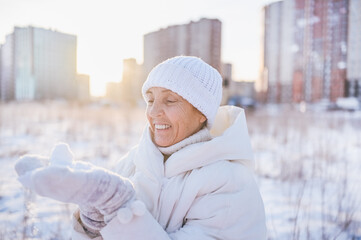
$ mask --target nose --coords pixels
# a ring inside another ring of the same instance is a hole
[[[155,101],[150,105],[148,105],[147,109],[148,115],[154,118],[155,117],[157,117],[161,116],[164,112],[164,110],[162,104],[157,101]]]

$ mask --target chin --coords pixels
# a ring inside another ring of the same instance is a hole
[[[157,136],[159,137],[154,136],[153,141],[157,146],[162,147],[168,147],[172,145],[173,145],[172,141],[171,141],[168,139],[163,137]]]
[[[172,142],[161,139],[156,140],[153,142],[155,142],[157,146],[162,147],[168,147],[174,144]]]
[[[168,147],[172,144],[162,143],[156,142],[156,145],[160,147]]]

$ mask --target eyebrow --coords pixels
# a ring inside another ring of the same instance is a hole
[[[168,89],[165,89],[161,91],[162,93],[165,92],[172,92],[172,91]],[[146,94],[153,94],[153,92],[149,90],[148,91],[147,89]]]

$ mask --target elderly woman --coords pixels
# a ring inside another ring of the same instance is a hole
[[[74,224],[73,239],[198,239],[246,239],[253,240],[266,239],[266,232],[263,202],[252,174],[252,153],[244,111],[239,108],[227,106],[219,107],[222,93],[222,80],[220,74],[208,64],[196,57],[181,56],[166,60],[154,68],[143,85],[142,92],[147,104],[146,114],[148,122],[140,141],[119,163],[116,173],[79,161],[73,161],[71,152],[66,145],[60,145],[55,148],[49,160],[35,156],[25,156],[18,161],[15,167],[19,175],[20,182],[40,195],[66,202],[78,204],[80,209],[74,214]]]

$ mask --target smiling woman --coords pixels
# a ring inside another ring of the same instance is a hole
[[[85,163],[72,161],[73,156],[67,146],[57,146],[48,165],[46,159],[34,156],[24,157],[18,161],[16,168],[23,185],[41,195],[65,202],[72,202],[80,207],[74,214],[73,239],[114,239],[170,240],[226,239],[261,240],[266,239],[265,215],[262,199],[252,173],[253,157],[244,111],[238,107],[224,106],[220,107],[222,92],[222,79],[218,71],[197,57],[180,56],[166,60],[155,67],[150,73],[142,88],[142,93],[147,103],[146,115],[148,120],[139,144],[135,147],[119,161],[116,173]],[[56,157],[56,152],[65,153]]]

